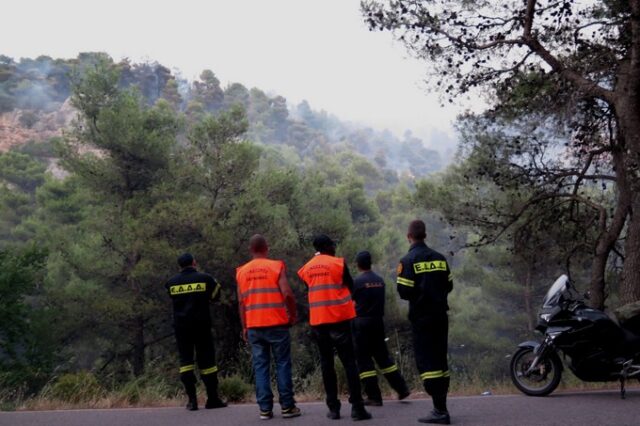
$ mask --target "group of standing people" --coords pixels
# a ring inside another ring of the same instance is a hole
[[[374,362],[401,400],[410,396],[409,388],[387,349],[383,321],[385,293],[385,284],[382,278],[371,270],[372,260],[370,252],[362,251],[355,256],[359,274],[353,279],[344,259],[336,256],[336,244],[327,235],[318,235],[312,243],[317,253],[296,273],[308,288],[309,322],[320,353],[320,362],[329,419],[339,419],[341,410],[334,359],[336,352],[346,372],[352,420],[364,420],[372,418],[365,406],[381,406],[383,402]],[[272,356],[275,362],[277,385],[282,418],[300,417],[301,412],[295,403],[292,378],[291,347],[289,329],[297,320],[295,297],[287,281],[284,261],[270,259],[267,241],[262,235],[254,235],[249,242],[250,261],[236,269],[239,307],[244,339],[250,344],[256,384],[256,396],[261,419],[267,420],[273,417],[273,397],[270,370]],[[425,224],[420,219],[410,222],[407,237],[411,245],[409,252],[400,262],[397,269],[397,290],[401,298],[409,301],[409,319],[411,323],[416,361],[425,390],[432,398],[434,407],[429,415],[418,420],[424,423],[449,424],[450,418],[446,404],[449,382],[447,356],[448,316],[447,296],[452,288],[450,270],[445,257],[425,245],[426,233]],[[180,358],[180,376],[189,400],[186,408],[197,411],[194,349],[201,378],[207,390],[206,408],[226,407],[217,392],[217,369],[210,326],[208,303],[219,299],[220,285],[212,276],[197,271],[195,259],[188,253],[177,259],[182,271],[167,282],[166,287],[173,301],[176,339]],[[365,401],[362,396],[362,387],[367,397]]]

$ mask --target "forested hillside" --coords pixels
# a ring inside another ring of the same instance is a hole
[[[222,301],[212,309],[221,375],[231,381],[252,383],[249,355],[241,340],[233,276],[235,267],[248,259],[247,241],[257,231],[269,239],[273,257],[284,259],[302,316],[293,330],[294,377],[297,389],[303,393],[320,389],[317,358],[306,321],[306,294],[294,272],[312,255],[311,238],[318,233],[327,233],[338,241],[338,253],[352,265],[358,250],[371,250],[376,269],[389,283],[386,319],[389,344],[406,376],[419,388],[410,346],[406,307],[395,295],[395,266],[407,249],[406,228],[410,220],[420,217],[427,222],[428,243],[449,257],[453,269],[450,352],[453,385],[496,383],[506,378],[508,357],[517,342],[531,335],[540,298],[557,274],[570,270],[579,287],[588,274],[594,230],[591,211],[576,210],[573,222],[557,220],[553,209],[531,218],[517,214],[528,192],[526,183],[505,189],[490,179],[502,170],[493,150],[502,140],[469,117],[461,122],[462,143],[458,163],[433,176],[442,166],[439,156],[407,133],[403,139],[345,124],[326,113],[313,111],[305,101],[290,111],[284,98],[236,84],[223,88],[211,70],[192,83],[184,81],[159,64],[115,63],[104,54],[86,54],[70,60],[0,58],[0,264],[0,401],[14,401],[37,394],[71,400],[73,385],[91,390],[80,397],[90,401],[112,391],[134,404],[152,389],[167,397],[175,395],[179,385],[169,302],[162,283],[176,271],[175,257],[186,250],[195,254],[202,268],[223,283]],[[589,187],[599,202],[612,197],[607,188]],[[618,274],[613,261],[610,274]]]
[[[204,70],[197,81],[189,82],[159,63],[135,63],[125,60],[115,65],[119,72],[118,88],[135,88],[150,106],[161,100],[167,102],[174,111],[181,113],[195,121],[205,115],[227,110],[234,105],[241,105],[246,112],[249,125],[247,137],[256,144],[281,146],[283,154],[291,157],[306,158],[317,149],[352,150],[367,158],[379,168],[391,170],[400,175],[423,176],[441,169],[444,165],[439,152],[425,148],[423,142],[408,131],[399,139],[387,131],[382,132],[344,122],[324,111],[314,111],[306,101],[291,106],[282,96],[268,94],[258,88],[248,88],[239,83],[232,83],[223,88],[212,70]],[[74,59],[54,59],[44,56],[33,59],[24,58],[17,60],[0,55],[0,151],[31,141],[43,142],[56,135],[69,124],[74,112],[68,103],[74,77],[104,55],[99,53],[85,53]],[[387,173],[385,178],[394,181],[393,173]]]

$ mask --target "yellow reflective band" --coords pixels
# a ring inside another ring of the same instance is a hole
[[[395,364],[387,368],[383,369],[381,369],[381,373],[383,374],[387,374],[398,370],[397,364],[396,366]]]
[[[452,276],[453,275],[449,274],[448,279],[449,282],[452,282]]]
[[[179,370],[180,373],[189,372],[187,371],[192,371],[195,369],[195,365],[194,364],[190,364],[192,365],[181,366]]]
[[[439,260],[439,261],[418,262],[413,264],[414,271],[416,274],[428,272],[443,271],[447,271],[447,265],[446,261]]]
[[[373,371],[367,371],[360,373],[359,377],[361,378],[359,379],[364,379],[370,377],[375,377],[376,375],[376,371],[372,370]]]
[[[443,377],[450,377],[450,374],[448,370],[444,372]]]
[[[177,295],[198,292],[206,292],[206,283],[189,283],[187,284],[174,285],[170,287],[170,295]]]
[[[438,370],[434,371],[431,371],[425,372],[420,375],[421,380],[435,379],[449,376],[445,376],[445,373],[448,374],[448,371]]]
[[[218,283],[216,283],[216,286],[213,292],[212,291],[211,299],[214,299],[220,290],[221,289],[221,285]]]
[[[415,282],[412,280],[407,279],[400,277],[398,277],[397,280],[397,284],[406,286],[410,287],[414,287],[415,286]]]
[[[218,367],[216,366],[213,367],[201,370],[200,373],[201,375],[205,375],[212,374],[218,372]]]

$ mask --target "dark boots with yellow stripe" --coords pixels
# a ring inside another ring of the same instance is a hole
[[[398,394],[398,399],[402,400],[408,397],[410,394],[407,384],[397,367],[396,368],[386,372],[383,369],[383,373],[389,384]]]
[[[219,398],[218,389],[217,368],[214,373],[204,374],[205,369],[201,373],[201,378],[206,387],[207,395],[207,401],[205,407],[207,409],[223,408],[227,406],[227,403],[223,401]]]
[[[377,378],[374,371],[374,375],[362,378],[361,379],[364,391],[367,397],[364,403],[367,406],[382,406],[383,402],[381,392],[379,387]]]
[[[418,419],[419,422],[433,424],[450,424],[450,417],[446,403],[450,380],[449,373],[446,369],[445,371],[436,371],[424,373],[422,374],[424,387],[427,392],[432,398],[434,408],[428,416]]]
[[[193,370],[187,370],[185,371],[181,371],[180,378],[183,384],[188,398],[188,402],[186,406],[187,410],[192,411],[198,410],[197,396],[196,389],[196,383],[197,381]]]

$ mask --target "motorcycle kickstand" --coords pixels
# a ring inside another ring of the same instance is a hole
[[[624,361],[622,372],[621,370],[620,383],[620,391],[621,399],[626,399],[626,392],[625,385],[626,379],[628,375],[629,370],[632,364],[633,360],[629,360],[625,362]]]

